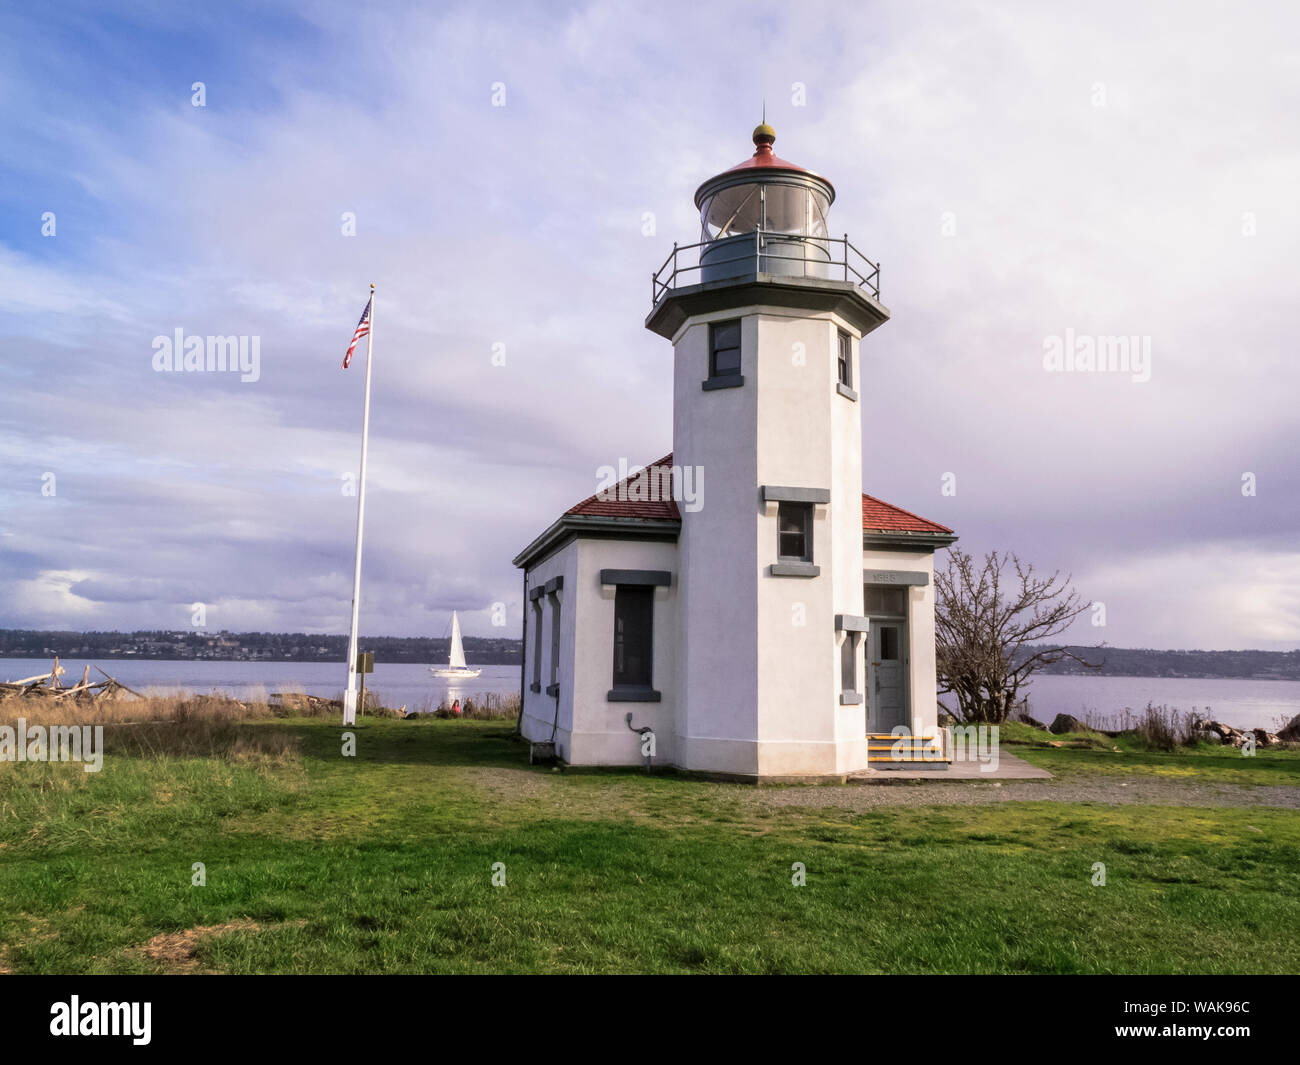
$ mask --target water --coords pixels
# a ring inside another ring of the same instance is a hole
[[[1126,708],[1139,714],[1149,703],[1207,717],[1238,728],[1266,728],[1273,732],[1300,713],[1300,681],[1235,679],[1231,678],[1201,679],[1138,677],[1051,675],[1034,675],[1028,695],[1031,716],[1048,725],[1059,712],[1083,719],[1091,716],[1097,724],[1121,716]]]
[[[1117,717],[1127,708],[1139,713],[1149,702],[1207,716],[1239,728],[1263,727],[1275,730],[1300,712],[1300,681],[1041,675],[1034,677],[1028,694],[1031,715],[1048,724],[1058,712],[1099,719]],[[262,697],[273,692],[292,691],[339,699],[347,679],[340,663],[312,663],[113,659],[92,661],[126,685],[145,693],[165,694],[221,692],[245,699]],[[384,705],[423,709],[435,707],[441,702],[493,693],[504,695],[519,692],[519,665],[486,665],[477,679],[454,682],[433,677],[426,665],[376,663],[374,674],[367,676],[367,689],[375,692]],[[0,679],[19,679],[50,668],[48,659],[0,659]],[[87,660],[65,659],[65,685],[78,682]],[[92,679],[100,678],[92,667]]]
[[[144,694],[163,695],[218,692],[243,699],[260,699],[274,692],[298,692],[330,698],[341,698],[347,680],[343,663],[249,662],[230,661],[150,660],[132,659],[60,659],[60,664],[66,671],[61,681],[68,686],[79,682],[85,665],[90,664],[91,681],[104,679],[95,669],[96,665],[124,684]],[[373,691],[384,706],[398,707],[404,704],[413,710],[433,709],[443,700],[474,698],[489,693],[504,695],[519,692],[521,671],[518,665],[484,665],[478,678],[454,681],[434,677],[423,663],[376,663],[374,673],[366,676],[367,693]],[[0,680],[21,679],[50,669],[50,660],[0,658]]]

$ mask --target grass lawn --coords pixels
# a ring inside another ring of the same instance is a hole
[[[341,758],[338,723],[292,718],[246,723],[193,740],[192,750],[171,751],[154,726],[111,726],[103,772],[86,775],[78,765],[0,764],[0,968],[16,972],[1011,972],[1300,972],[1300,812],[1275,807],[1217,808],[1042,802],[942,806],[948,783],[917,804],[855,812],[834,805],[842,788],[818,789],[825,806],[766,804],[774,791],[621,771],[567,774],[531,767],[508,722],[367,721],[357,728],[357,757]],[[1054,773],[1181,774],[1242,783],[1300,785],[1300,755],[1247,758],[1205,750],[1166,755],[1087,748],[1013,747]],[[791,884],[796,861],[807,867],[806,887]],[[1106,864],[1106,886],[1091,884],[1095,862]],[[206,886],[192,886],[196,861],[206,866]],[[506,884],[493,886],[493,863],[504,863]]]
[[[1066,780],[1082,774],[1130,777],[1135,775],[1216,784],[1300,786],[1300,751],[1272,748],[1257,748],[1253,756],[1244,756],[1239,749],[1203,744],[1170,752],[1152,750],[1129,733],[1111,737],[1095,733],[1069,733],[1056,736],[1019,723],[1000,725],[1000,737],[1010,752]]]

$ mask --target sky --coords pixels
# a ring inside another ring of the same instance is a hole
[[[600,466],[650,462],[671,449],[671,345],[644,329],[652,273],[674,243],[699,239],[692,193],[702,180],[745,159],[764,104],[779,155],[829,176],[838,191],[829,224],[881,265],[881,298],[893,317],[862,344],[865,491],[954,528],[967,551],[1012,550],[1106,608],[1082,616],[1065,638],[1083,644],[1204,649],[1300,647],[1300,371],[1291,330],[1300,228],[1300,9],[1276,3],[557,3],[134,3],[0,6],[0,628],[187,629],[198,603],[213,630],[348,631],[364,362],[339,363],[374,281],[374,362],[361,632],[442,636],[455,608],[468,635],[518,634],[521,578],[509,560],[567,507],[596,491]],[[158,371],[155,339],[183,335],[258,338],[256,374]],[[1150,361],[1124,370],[1054,369],[1050,351],[1128,336]]]

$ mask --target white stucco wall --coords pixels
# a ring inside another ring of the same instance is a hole
[[[579,539],[575,579],[570,596],[576,616],[572,749],[568,762],[577,765],[643,765],[639,736],[630,730],[625,719],[630,711],[635,728],[648,727],[655,729],[655,765],[674,764],[675,754],[678,548],[673,542]],[[654,588],[652,686],[662,696],[659,702],[609,701],[613,672],[615,587],[600,584],[601,569],[666,570],[673,576],[671,586]]]
[[[677,669],[679,692],[677,722],[679,764],[687,769],[751,775],[758,771],[756,746],[758,666],[754,526],[756,507],[757,415],[753,362],[758,326],[756,318],[743,309],[689,320],[674,340],[674,463],[703,469],[702,508],[684,514],[679,546]],[[700,384],[708,377],[708,322],[741,317],[743,387],[704,392]]]
[[[829,315],[814,317],[768,308],[759,316],[757,474],[759,484],[830,490],[830,504],[814,506],[814,562],[822,571],[814,579],[775,577],[768,572],[777,555],[777,504],[763,504],[755,530],[758,559],[760,773],[767,775],[834,774],[864,767],[866,754],[860,707],[840,707],[839,639],[834,628],[835,614],[861,615],[861,405],[837,392],[838,330],[852,331]]]
[[[865,719],[862,706],[840,706],[839,638],[833,625],[836,613],[861,615],[861,406],[836,391],[837,329],[855,332],[828,314],[810,315],[777,307],[755,306],[689,319],[675,338],[674,462],[704,467],[704,507],[683,515],[678,650],[680,762],[687,768],[769,776],[847,773],[866,766]],[[777,561],[777,505],[761,500],[762,485],[830,490],[831,502],[814,506],[814,562],[822,572],[814,578],[772,576],[770,566]],[[743,387],[705,392],[700,384],[708,375],[708,322],[741,318]]]

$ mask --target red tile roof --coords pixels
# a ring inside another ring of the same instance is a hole
[[[636,494],[643,496],[656,496],[660,498],[629,499],[628,483],[643,475],[641,470],[613,486],[591,496],[570,508],[566,513],[572,515],[617,518],[636,520],[680,520],[680,512],[670,493],[671,481],[653,476],[654,472],[672,465],[671,453],[645,468],[650,475],[645,477]],[[668,497],[664,499],[660,487],[666,487],[669,491]]]
[[[862,497],[863,530],[893,532],[911,532],[951,534],[952,530],[946,527],[864,493]]]
[[[590,496],[568,510],[566,514],[634,520],[680,520],[679,508],[671,497],[665,499],[657,490],[664,483],[652,477],[640,486],[640,495],[660,494],[660,498],[629,499],[628,483],[637,475],[631,475],[616,485]],[[863,529],[873,531],[951,534],[951,529],[871,496],[862,494]],[[672,466],[674,456],[670,453],[645,468],[652,471]]]

